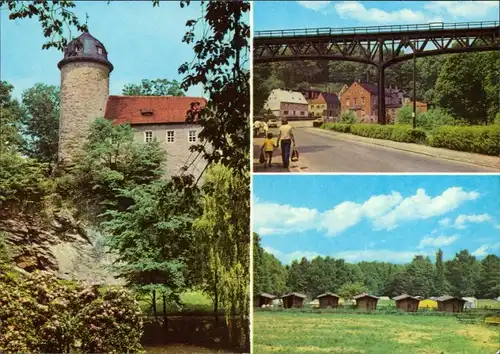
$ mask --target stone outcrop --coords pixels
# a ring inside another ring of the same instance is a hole
[[[103,235],[93,230],[77,220],[68,211],[57,211],[47,220],[41,220],[22,215],[12,216],[5,218],[0,218],[0,232],[4,232],[7,236],[7,243],[12,246],[13,260],[18,267],[30,272],[36,269],[51,271],[63,279],[71,279],[103,284],[116,284],[120,283],[115,277],[110,268],[113,257],[107,253],[103,244]]]

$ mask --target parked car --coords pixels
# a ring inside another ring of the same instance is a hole
[[[313,123],[313,127],[319,127],[324,123],[324,119],[322,118],[318,118],[314,120]]]
[[[272,127],[277,128],[278,126],[277,119],[269,119],[268,123],[268,127],[270,128],[274,128]]]

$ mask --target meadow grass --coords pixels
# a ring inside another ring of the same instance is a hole
[[[329,314],[321,314],[290,312],[273,312],[255,311],[253,319],[253,334],[254,352],[259,353],[298,353],[302,352],[319,353],[368,353],[372,354],[445,353],[463,353],[474,354],[493,353],[500,348],[500,327],[460,323],[454,317],[412,316]]]
[[[190,311],[209,312],[213,311],[213,306],[212,301],[207,295],[200,291],[187,291],[181,294],[180,299],[183,304],[180,308],[174,304],[167,304],[167,312],[186,311]],[[143,296],[143,297],[139,299],[139,303],[143,311],[148,311],[151,305],[150,304],[151,299],[147,296]],[[160,295],[158,295],[156,301],[157,312],[161,312],[163,308],[162,300]]]

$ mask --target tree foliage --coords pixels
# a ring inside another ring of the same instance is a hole
[[[342,259],[336,259],[329,257],[316,257],[311,260],[304,258],[292,261],[290,265],[283,266],[279,261],[280,269],[273,263],[265,263],[266,256],[275,258],[261,247],[258,235],[253,235],[258,245],[254,244],[254,293],[268,292],[278,294],[290,291],[302,292],[312,298],[320,294],[328,291],[336,293],[345,298],[364,292],[379,296],[388,296],[393,297],[404,293],[425,297],[446,295],[488,297],[500,296],[498,284],[498,270],[500,266],[500,259],[495,255],[489,255],[480,262],[465,250],[460,251],[451,259],[445,262],[441,250],[437,250],[435,264],[431,262],[430,258],[418,255],[408,264],[395,264],[387,262],[369,261],[363,261],[356,263],[347,263]],[[286,279],[286,287],[277,288],[275,284]]]
[[[153,80],[143,79],[140,84],[126,84],[122,91],[122,94],[128,96],[186,96],[180,86],[180,83],[176,80],[171,81],[167,79],[159,79]]]
[[[12,152],[19,151],[23,143],[23,139],[20,130],[23,120],[23,115],[24,113],[21,106],[17,100],[12,97],[12,92],[14,87],[5,81],[0,81],[0,155],[8,151]]]
[[[66,47],[68,40],[67,31],[71,34],[71,30],[76,29],[79,33],[88,30],[87,25],[82,23],[79,19],[71,10],[76,6],[74,1],[62,0],[40,1],[28,1],[6,0],[0,0],[0,9],[8,9],[9,13],[9,19],[14,20],[34,17],[38,19],[43,30],[44,37],[49,38],[47,42],[43,44],[42,49],[47,49],[53,47],[62,51]]]
[[[22,97],[23,107],[25,111],[23,128],[23,134],[25,138],[24,151],[28,157],[36,158],[40,161],[54,163],[57,161],[58,138],[59,129],[60,101],[59,97],[60,91],[58,87],[39,83],[23,92]]]
[[[100,215],[105,209],[124,210],[130,205],[130,200],[117,192],[124,189],[130,190],[136,186],[149,184],[161,178],[165,159],[165,153],[156,141],[146,144],[134,141],[133,132],[129,125],[114,125],[111,121],[101,118],[93,122],[89,130],[89,134],[80,154],[75,159],[75,165],[70,175],[66,179],[68,186],[60,186],[74,191],[74,199],[82,201],[80,207],[84,210],[85,204],[90,215]]]
[[[248,176],[243,176],[237,173],[232,169],[221,164],[216,164],[207,171],[206,178],[202,189],[203,193],[201,198],[202,214],[193,225],[196,239],[198,259],[204,284],[206,284],[205,291],[212,295],[215,305],[219,302],[226,310],[226,319],[230,325],[235,330],[234,316],[238,313],[240,324],[244,323],[249,311],[249,291],[250,271],[249,248],[250,244],[249,199],[249,189]],[[248,335],[246,326],[237,330],[243,332],[237,336],[245,338],[241,334]]]
[[[193,45],[195,56],[191,63],[185,62],[179,69],[179,73],[186,75],[181,86],[185,90],[192,86],[202,84],[206,92],[210,94],[210,99],[206,107],[200,111],[192,110],[188,116],[188,121],[192,122],[196,121],[204,128],[199,135],[200,143],[191,147],[192,151],[200,152],[209,163],[216,163],[220,162],[239,171],[246,171],[250,168],[248,162],[249,156],[250,134],[249,130],[250,94],[249,88],[250,72],[244,68],[248,61],[249,50],[250,28],[245,18],[251,9],[249,1],[238,0],[229,2],[207,1],[201,1],[205,13],[203,19],[206,29],[203,37],[195,40],[195,31],[196,27],[202,19],[190,20],[186,23],[189,29],[183,38],[183,42]]]
[[[142,317],[138,304],[130,293],[122,289],[110,289],[101,293],[96,286],[83,287],[79,284],[60,281],[50,273],[36,271],[30,274],[18,274],[8,267],[2,266],[0,273],[0,321],[1,325],[0,348],[1,353],[37,352],[48,353],[72,353],[80,350],[84,352],[131,353],[142,353],[140,341],[142,334]]]

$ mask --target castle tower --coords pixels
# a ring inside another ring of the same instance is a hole
[[[89,125],[96,119],[104,116],[105,108],[109,93],[109,76],[114,66],[108,61],[107,52],[103,44],[88,33],[84,33],[69,43],[65,50],[63,59],[57,64],[61,72],[60,115],[58,157],[60,162],[70,163],[75,154],[82,146],[87,136]]]

